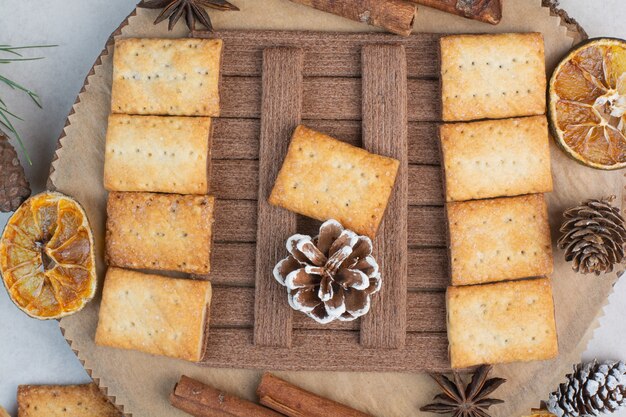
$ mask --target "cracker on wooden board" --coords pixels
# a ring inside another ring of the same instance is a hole
[[[109,117],[107,132],[104,171],[104,186],[109,191],[142,191],[187,194],[206,194],[208,190],[210,166],[210,151],[211,119],[207,117],[181,117],[137,116],[113,114]]]
[[[546,203],[542,193],[522,196],[449,203],[447,205],[452,285],[466,285],[522,278],[548,275],[552,272],[553,264],[549,223]]]
[[[480,364],[551,359],[558,355],[558,345],[551,286],[548,277],[539,279],[503,282],[491,284],[448,288],[446,297],[448,322],[447,326],[451,364],[452,368],[462,368]]]
[[[444,124],[440,126],[440,140],[446,192],[446,201],[459,201],[546,192],[552,191],[548,127],[545,115],[532,117],[464,123]]]
[[[220,69],[223,41],[216,39],[148,39],[129,38],[116,40],[113,60],[112,113],[156,115],[213,116],[219,116],[220,108],[219,91]]]
[[[122,413],[102,394],[95,383],[81,385],[20,385],[17,392],[18,412],[18,417],[121,417]]]
[[[370,153],[365,150],[345,143],[301,125],[296,128],[293,134],[288,152],[273,188],[269,199],[270,203],[307,216],[323,221],[333,218],[339,221],[343,226],[356,232],[374,238],[383,216],[394,185],[399,163],[396,159]]]
[[[205,196],[170,194],[140,193],[130,192],[126,193],[110,192],[108,198],[107,209],[106,256],[109,265],[135,269],[168,270],[202,274],[208,274],[210,270],[214,200],[213,196]]]
[[[442,100],[442,116],[444,121],[463,121],[487,118],[502,118],[544,114],[546,106],[546,76],[543,37],[540,33],[510,33],[506,34],[455,35],[441,37],[440,44]]]
[[[212,294],[210,282],[202,280],[180,279],[136,272],[119,268],[111,267],[106,274],[96,333],[96,341],[98,345],[134,350],[192,361],[198,361],[202,358],[207,337],[209,309]]]

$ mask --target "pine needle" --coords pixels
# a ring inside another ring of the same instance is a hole
[[[43,59],[43,57],[24,57],[21,52],[22,50],[54,47],[58,45],[41,45],[13,46],[6,44],[0,44],[0,65],[18,62],[31,61]],[[32,162],[19,133],[11,121],[11,119],[24,120],[10,111],[6,103],[0,97],[0,126],[2,126],[14,135],[29,164],[32,165]],[[38,94],[31,90],[16,82],[11,80],[4,76],[0,75],[0,84],[4,84],[14,90],[18,90],[28,95],[33,102],[40,108],[42,108],[41,100]],[[2,56],[3,53],[9,56]]]

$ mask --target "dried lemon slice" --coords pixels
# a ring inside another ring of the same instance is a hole
[[[95,294],[97,282],[93,238],[87,217],[81,206],[73,199],[60,193],[46,192],[30,198],[13,214],[0,238],[0,272],[5,286],[11,298],[16,305],[30,316],[41,319],[54,319],[66,316],[82,309]]]
[[[626,166],[626,42],[622,40],[603,38],[593,40],[574,50],[556,67],[550,83],[549,100],[550,121],[555,138],[561,147],[573,158],[586,165],[601,169],[618,169]]]

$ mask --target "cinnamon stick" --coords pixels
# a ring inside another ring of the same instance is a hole
[[[408,36],[412,31],[417,6],[401,0],[291,0],[291,1],[305,5],[330,13],[353,20],[375,26],[382,27],[393,33],[403,36]]]
[[[178,382],[170,396],[170,402],[173,406],[182,410],[196,417],[284,417],[274,411],[237,397],[228,394],[183,375]]]
[[[426,6],[436,8],[443,11],[471,19],[493,24],[497,24],[501,21],[502,13],[501,0],[408,0],[415,3]]]
[[[321,397],[291,384],[268,373],[265,373],[257,390],[261,405],[262,404],[290,417],[371,417],[371,416],[334,401]]]

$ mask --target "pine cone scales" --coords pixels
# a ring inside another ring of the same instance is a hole
[[[9,143],[8,138],[0,133],[0,212],[9,212],[14,211],[29,197],[31,192],[29,184],[25,176],[24,170],[20,163],[16,152],[12,145]]]
[[[623,219],[618,208],[612,206],[608,200],[590,200],[580,206],[572,208],[564,212],[565,221],[561,227],[562,235],[558,241],[558,247],[565,250],[565,259],[572,262],[573,269],[584,274],[591,273],[598,274],[612,272],[614,265],[622,262],[625,256],[624,247],[626,240],[626,230]]]
[[[347,321],[353,320],[367,313],[370,307],[370,296],[380,290],[382,282],[376,261],[372,256],[372,241],[367,237],[358,235],[351,231],[345,230],[336,220],[329,220],[321,225],[318,236],[312,238],[306,235],[296,234],[289,238],[286,245],[290,255],[275,266],[273,273],[276,280],[287,288],[289,305],[293,308],[306,314],[323,325],[336,319]]]
[[[558,417],[568,417],[597,416],[602,413],[613,412],[626,405],[626,365],[622,362],[604,362],[599,364],[594,361],[589,363],[575,365],[573,373],[567,375],[568,382],[560,384],[558,390],[550,394],[549,398],[545,405],[548,410]]]

